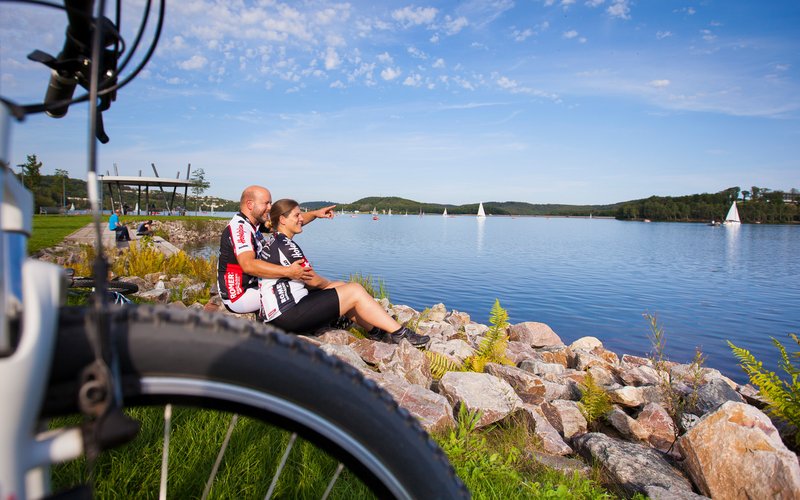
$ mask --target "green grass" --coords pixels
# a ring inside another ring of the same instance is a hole
[[[33,253],[45,248],[51,247],[60,243],[70,234],[92,222],[92,216],[86,215],[79,215],[75,216],[67,215],[33,215],[33,229],[32,234],[28,242],[28,254]]]
[[[126,412],[142,423],[142,429],[137,439],[120,448],[103,453],[95,464],[94,496],[98,498],[125,498],[136,492],[136,498],[158,498],[163,432],[163,408],[133,408]],[[271,478],[290,438],[289,433],[245,417],[239,417],[210,493],[210,498],[264,498],[271,482]],[[229,413],[177,407],[173,409],[169,454],[169,474],[168,492],[170,498],[197,498],[201,496],[232,417]],[[298,439],[292,449],[273,496],[277,498],[320,498],[339,463],[304,440]],[[53,467],[54,492],[79,484],[87,479],[86,462],[82,459]],[[345,469],[340,476],[331,494],[331,499],[372,498],[371,494],[359,480]],[[55,421],[53,427],[76,423],[76,417]]]

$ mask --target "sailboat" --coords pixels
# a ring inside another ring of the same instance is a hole
[[[727,226],[730,225],[740,225],[741,222],[736,204],[734,200],[722,224]]]
[[[486,216],[482,202],[481,202],[478,209],[477,216],[479,218],[485,218]]]
[[[442,215],[445,217],[447,217],[448,213],[447,215],[447,209],[445,208]]]
[[[392,214],[392,212],[391,207],[388,211],[388,215],[391,216]]]
[[[70,212],[74,212],[75,211],[75,207],[74,203],[71,203],[69,210]]]

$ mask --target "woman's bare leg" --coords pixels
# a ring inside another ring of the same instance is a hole
[[[401,325],[390,316],[386,312],[380,304],[358,283],[350,282],[334,288],[339,296],[340,311],[340,315],[345,315],[349,317],[354,317],[357,323],[369,331],[372,327],[377,327],[387,332],[394,332],[400,329]]]

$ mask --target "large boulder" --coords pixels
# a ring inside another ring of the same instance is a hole
[[[411,384],[403,378],[393,374],[373,373],[367,376],[374,380],[382,387],[389,392],[398,404],[419,420],[423,427],[429,432],[436,432],[455,427],[455,420],[453,416],[453,409],[445,397],[419,385]]]
[[[543,451],[549,454],[562,456],[572,454],[573,450],[564,440],[556,428],[550,423],[539,406],[524,404],[523,408],[534,424],[534,434],[539,438],[541,445]]]
[[[555,429],[567,440],[587,432],[588,424],[576,402],[567,400],[555,400],[551,402],[542,404],[540,407],[544,415]]]
[[[376,365],[381,362],[385,362],[389,360],[397,349],[397,345],[374,341],[367,339],[360,339],[348,345],[359,354],[364,361],[372,365]]]
[[[672,449],[676,439],[677,433],[673,420],[665,408],[656,403],[651,403],[646,404],[637,417],[637,422],[648,431],[647,441],[655,448],[665,452]]]
[[[680,449],[685,457],[685,466],[695,483],[703,494],[716,498],[758,498],[795,499],[800,498],[800,467],[797,456],[786,448],[775,427],[767,416],[755,407],[737,402],[726,402],[716,411],[705,416],[679,440]]]
[[[430,362],[427,357],[422,352],[411,345],[407,340],[403,339],[389,359],[378,363],[379,371],[383,373],[393,373],[405,379],[413,384],[417,384],[425,388],[429,388],[433,380],[430,369]]]
[[[509,336],[510,340],[524,342],[531,346],[536,348],[556,346],[563,346],[564,344],[560,338],[547,324],[536,322],[523,322],[509,327]]]
[[[539,404],[543,402],[545,398],[546,389],[542,380],[538,377],[516,367],[503,365],[496,363],[487,363],[484,370],[488,373],[507,381],[514,389],[517,395],[521,398],[523,402],[531,404]]]
[[[692,491],[692,486],[688,478],[670,464],[661,452],[645,446],[612,438],[601,433],[587,433],[575,438],[572,442],[574,449],[588,460],[600,464],[606,476],[629,495],[640,493],[649,496],[658,491],[660,498],[691,498],[696,496]]]
[[[439,382],[439,392],[445,396],[454,408],[462,404],[470,411],[481,411],[481,417],[478,423],[478,427],[482,427],[498,421],[504,418],[512,412],[522,407],[523,402],[507,381],[486,373],[464,372],[447,372]]]

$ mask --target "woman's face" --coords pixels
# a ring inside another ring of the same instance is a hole
[[[286,216],[281,216],[281,221],[285,229],[293,234],[298,234],[302,232],[303,219],[302,218],[301,211],[299,205],[298,207],[293,208],[290,213]]]

